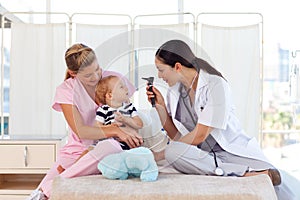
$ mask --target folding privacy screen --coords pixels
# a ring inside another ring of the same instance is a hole
[[[185,41],[191,45],[191,47],[194,47],[194,29],[195,31],[194,23],[194,16],[189,13],[181,14],[177,14],[155,15],[144,15],[138,16],[134,18],[134,39],[135,61],[134,59],[135,81],[136,87],[139,89],[136,94],[134,99],[137,104],[141,108],[150,108],[151,106],[148,101],[145,92],[146,81],[141,79],[141,77],[147,77],[152,76],[154,77],[155,85],[160,88],[161,92],[166,95],[167,89],[167,84],[162,80],[157,77],[157,71],[154,65],[154,58],[157,48],[165,42],[172,39],[180,39]],[[178,23],[178,17],[183,17],[184,20],[179,20],[182,23]]]
[[[117,17],[113,15],[97,14],[82,14],[78,13],[71,16],[66,22],[58,23],[35,24],[29,23],[13,23],[11,30],[10,97],[9,135],[62,135],[66,133],[66,126],[62,114],[56,112],[51,109],[56,86],[63,81],[66,68],[64,61],[64,53],[68,46],[78,42],[82,42],[95,49],[100,65],[103,69],[117,71],[123,74],[135,84],[137,91],[133,99],[139,109],[151,108],[145,94],[146,82],[140,77],[154,76],[156,85],[166,94],[167,85],[157,78],[157,71],[154,66],[154,55],[157,48],[166,41],[172,39],[180,39],[187,42],[198,56],[210,61],[217,69],[221,71],[231,86],[237,114],[247,134],[258,137],[261,130],[260,125],[261,116],[262,60],[262,19],[250,24],[244,24],[237,26],[223,26],[207,23],[204,19],[204,14],[200,14],[196,17],[189,13],[180,13],[160,15],[145,15],[137,16],[132,20],[130,16],[124,15],[116,15],[123,20],[118,20],[112,24],[108,24],[109,20],[92,22],[79,19],[87,15],[93,15],[97,17]],[[163,18],[172,16],[172,20]]]
[[[74,43],[83,43],[91,47],[95,50],[100,66],[105,70],[117,71],[123,74],[128,78],[131,78],[130,69],[131,60],[132,40],[131,32],[132,20],[130,16],[126,15],[113,15],[107,14],[85,13],[83,14],[77,13],[72,15],[72,20],[73,28],[75,34],[73,38]],[[93,23],[89,20],[81,20],[87,17],[93,18]]]
[[[9,133],[12,135],[49,135],[62,134],[65,129],[65,123],[62,115],[51,109],[55,90],[55,86],[62,82],[65,73],[64,60],[63,56],[66,49],[66,23],[48,24],[36,24],[14,23],[12,26],[10,61],[10,103],[9,126]]]
[[[230,84],[232,91],[232,95],[233,101],[236,107],[235,111],[242,125],[242,126],[249,135],[258,137],[261,130],[261,114],[262,110],[261,106],[262,98],[262,65],[261,61],[262,57],[262,37],[261,33],[262,25],[262,19],[260,15],[254,17],[261,21],[256,21],[256,24],[247,24],[231,27],[230,26],[224,27],[216,25],[210,25],[205,22],[204,18],[212,14],[202,14],[198,16],[198,38],[201,42],[199,43],[209,56],[215,67],[220,71]],[[239,14],[238,18],[242,20],[245,14]],[[222,17],[224,20],[224,15]]]

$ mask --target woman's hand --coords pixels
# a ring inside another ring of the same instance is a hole
[[[128,126],[124,126],[126,127],[120,127],[119,126],[120,130],[117,136],[119,141],[127,142],[125,143],[131,148],[140,147],[143,142],[143,138],[139,135],[138,134],[137,130],[132,128]]]
[[[165,107],[165,104],[164,99],[162,95],[158,89],[156,89],[153,85],[152,88],[153,92],[149,91],[149,86],[147,86],[146,89],[147,90],[146,95],[148,96],[148,100],[151,104],[151,98],[155,98],[155,102],[157,106],[158,105]]]

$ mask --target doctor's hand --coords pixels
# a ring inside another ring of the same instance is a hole
[[[155,101],[156,105],[161,105],[159,106],[165,107],[165,104],[164,99],[162,95],[158,89],[156,89],[153,85],[152,88],[153,92],[149,91],[149,86],[147,86],[146,89],[147,90],[146,95],[148,96],[148,100],[151,104],[151,98],[155,98]]]

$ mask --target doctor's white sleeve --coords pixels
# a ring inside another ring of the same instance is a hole
[[[209,84],[201,89],[203,91],[199,91],[200,99],[195,103],[195,107],[198,117],[198,123],[211,127],[222,129],[225,129],[228,121],[230,106],[230,96],[229,98],[230,91],[228,85],[226,81],[222,79],[223,81],[214,82]]]

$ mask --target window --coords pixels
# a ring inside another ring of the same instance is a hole
[[[3,63],[3,76],[1,74],[1,76],[0,81],[2,77],[3,77],[3,80],[2,85],[3,87],[1,92],[3,96],[1,96],[3,103],[2,107],[0,109],[3,108],[3,111],[0,112],[3,114],[3,120],[1,119],[0,125],[1,124],[0,132],[1,134],[3,130],[4,135],[8,135],[9,115],[9,97],[10,77],[10,40],[8,37],[8,40],[4,40],[3,47],[3,61],[0,57],[1,63],[2,65]],[[10,21],[6,17],[3,30],[3,34],[6,35],[10,36],[10,29],[11,25]],[[2,14],[1,16],[1,26],[2,24]],[[2,36],[2,30],[1,32],[1,38]],[[2,124],[3,121],[3,125]]]

